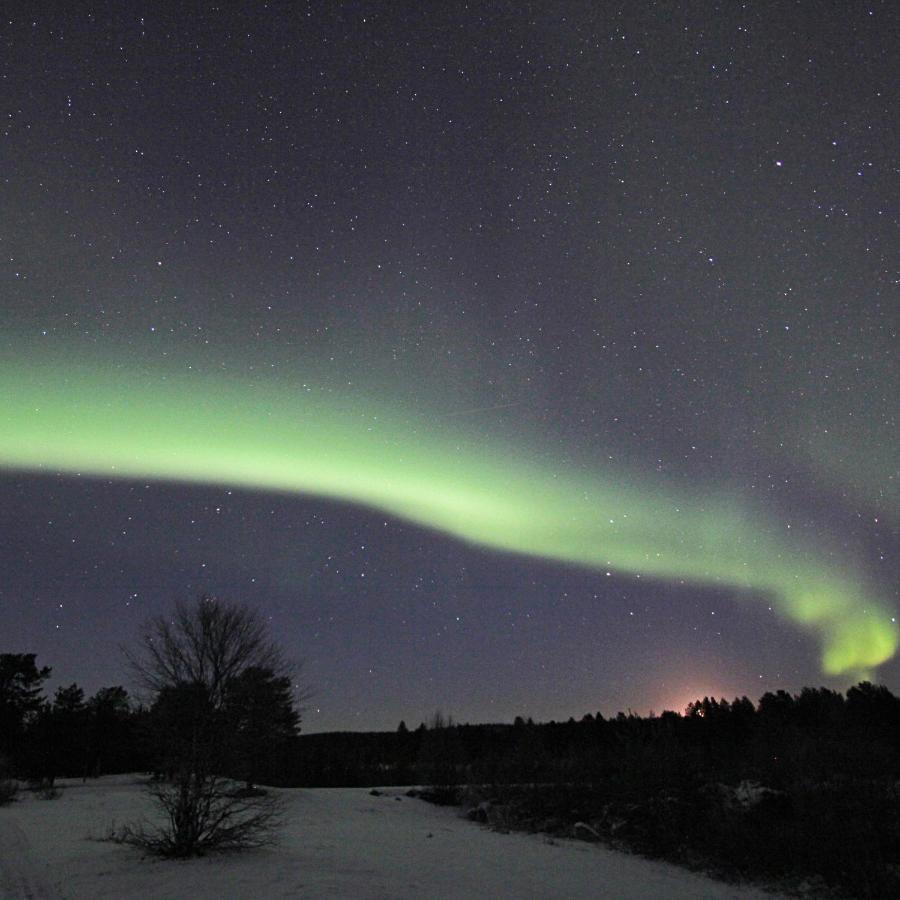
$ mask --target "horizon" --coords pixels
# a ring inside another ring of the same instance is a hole
[[[486,719],[474,721],[455,714],[452,710],[436,707],[423,716],[403,716],[393,725],[345,727],[338,725],[313,731],[308,729],[306,716],[314,702],[297,705],[300,713],[300,736],[319,734],[350,733],[389,733],[397,731],[401,722],[405,723],[409,731],[417,730],[423,725],[430,731],[436,716],[441,716],[450,726],[513,726],[518,718],[536,725],[560,724],[572,721],[579,722],[589,715],[595,719],[598,713],[607,721],[616,719],[620,714],[642,718],[657,718],[666,712],[672,712],[681,717],[685,716],[689,705],[708,698],[720,702],[724,699],[729,703],[746,698],[757,708],[763,695],[785,691],[792,696],[797,696],[805,689],[837,691],[843,697],[850,688],[868,680],[861,679],[842,689],[821,684],[807,684],[796,687],[772,686],[756,695],[745,693],[734,694],[706,691],[691,695],[683,705],[639,708],[629,705],[612,710],[588,709],[563,715],[536,716],[528,712],[518,712],[505,719]],[[75,684],[82,689],[86,700],[104,688],[120,686],[125,687],[132,705],[146,705],[152,698],[140,696],[140,692],[132,690],[126,682],[103,683],[91,688],[78,680],[57,677],[53,664],[37,657],[35,661],[38,667],[50,666],[52,675],[43,683],[43,694],[50,703],[57,689]],[[877,679],[872,682],[875,686],[883,686],[896,695],[889,685]],[[304,684],[294,684],[294,690],[303,690]],[[21,652],[0,647],[0,652]]]

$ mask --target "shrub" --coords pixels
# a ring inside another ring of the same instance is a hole
[[[6,805],[14,801],[18,792],[18,785],[14,780],[7,778],[0,778],[0,806]]]
[[[8,762],[4,756],[0,755],[0,806],[8,804],[14,801],[18,792],[18,783],[10,777],[10,771]]]
[[[279,797],[257,790],[249,792],[230,780],[213,775],[185,770],[178,773],[171,783],[150,783],[147,790],[166,816],[163,823],[157,826],[138,825],[121,828],[112,838],[117,841],[132,844],[159,856],[181,858],[206,855],[211,852],[253,848],[272,844],[280,821],[282,806]]]

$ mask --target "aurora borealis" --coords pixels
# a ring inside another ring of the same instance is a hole
[[[884,85],[890,82],[889,8],[845,13],[862,52],[835,42],[849,23],[801,11],[678,10],[664,22],[644,3],[600,10],[571,3],[524,10],[513,4],[425,13],[412,8],[337,4],[331,9],[161,13],[121,11],[108,21],[77,12],[8,24],[2,75],[17,97],[4,134],[6,153],[0,353],[0,485],[5,642],[63,661],[62,680],[121,679],[112,647],[178,592],[213,591],[260,605],[318,690],[309,727],[380,727],[425,717],[436,707],[470,720],[660,705],[689,693],[749,693],[829,679],[897,678],[897,617],[896,286],[886,259],[891,237]],[[39,85],[26,77],[32,58],[43,68]]]
[[[198,482],[317,495],[369,506],[490,548],[655,577],[734,587],[775,603],[783,616],[818,633],[823,643],[822,669],[829,674],[866,673],[895,654],[898,639],[886,607],[865,596],[864,582],[823,556],[796,549],[768,523],[757,522],[717,498],[706,504],[669,495],[660,488],[629,487],[624,472],[613,478],[578,477],[518,461],[506,448],[477,445],[465,450],[452,437],[404,426],[371,405],[339,398],[328,405],[292,402],[289,391],[217,383],[192,386],[187,380],[145,374],[134,377],[121,367],[112,382],[105,370],[83,371],[70,365],[46,371],[34,364],[4,371],[5,379],[19,387],[14,397],[8,395],[1,415],[11,426],[0,439],[0,463],[11,468],[40,469],[105,476]]]

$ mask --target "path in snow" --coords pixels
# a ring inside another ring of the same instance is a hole
[[[0,816],[0,898],[24,898],[24,900],[54,900],[59,896],[45,881],[34,861],[26,834],[18,824],[4,816]]]
[[[577,841],[551,841],[542,835],[500,834],[461,819],[457,810],[440,808],[403,796],[402,789],[387,789],[382,796],[373,796],[365,789],[304,789],[280,791],[286,803],[285,824],[276,847],[239,854],[182,861],[143,859],[137,850],[98,839],[115,823],[133,822],[151,811],[146,797],[133,775],[89,783],[69,782],[60,798],[45,802],[25,793],[24,800],[0,810],[0,858],[4,859],[0,895],[5,900],[63,897],[67,900],[183,900],[270,898],[426,898],[437,900],[464,898],[613,898],[617,900],[757,898],[772,897],[757,889],[732,886],[668,865]]]

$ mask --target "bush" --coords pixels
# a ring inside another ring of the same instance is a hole
[[[46,800],[54,800],[59,798],[62,794],[62,790],[51,784],[47,784],[40,787],[36,792],[39,799]]]
[[[39,798],[45,800],[50,800],[57,799],[62,793],[61,789],[56,787],[53,780],[48,778],[35,778],[28,781],[28,790]]]
[[[6,805],[14,801],[18,792],[18,783],[10,777],[10,770],[8,762],[4,756],[0,755],[0,806]]]
[[[276,829],[281,823],[282,804],[279,797],[258,790],[248,791],[230,780],[207,774],[185,770],[177,774],[171,783],[148,783],[148,792],[165,814],[164,823],[158,826],[135,825],[119,829],[112,837],[115,841],[132,844],[162,857],[185,858],[215,852],[261,847],[273,843]]]
[[[18,785],[14,780],[6,778],[0,778],[0,806],[6,805],[14,801],[18,792]]]

